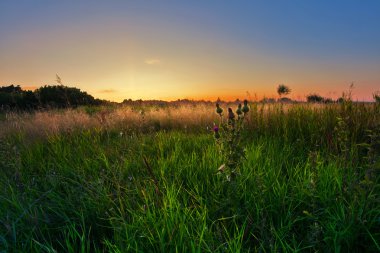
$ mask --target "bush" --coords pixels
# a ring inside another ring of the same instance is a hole
[[[314,103],[322,103],[324,100],[325,99],[321,96],[315,93],[313,94],[311,94],[306,97],[307,98],[307,102]]]

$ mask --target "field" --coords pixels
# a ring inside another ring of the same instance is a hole
[[[243,124],[236,148],[241,148],[244,154],[234,156],[238,163],[233,174],[218,170],[226,161],[226,155],[214,137],[213,126],[220,120],[213,104],[195,104],[168,106],[85,107],[68,110],[39,111],[31,113],[3,113],[0,117],[0,252],[380,252],[380,105],[373,103],[356,103],[345,101],[340,104],[264,104],[252,103]],[[225,112],[227,106],[237,106],[221,104]]]

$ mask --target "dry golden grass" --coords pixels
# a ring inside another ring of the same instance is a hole
[[[84,108],[60,110],[38,111],[31,113],[20,113],[10,112],[5,115],[5,120],[0,121],[0,138],[12,134],[23,134],[28,138],[35,139],[54,134],[69,132],[86,129],[133,131],[140,130],[144,132],[151,131],[156,131],[162,129],[180,129],[184,130],[191,129],[211,129],[213,122],[218,122],[218,116],[215,112],[215,106],[212,104],[190,104],[186,105],[162,107],[147,106],[143,107],[121,106],[116,108],[108,107],[95,108],[96,111],[88,114]],[[320,104],[255,104],[252,108],[265,117],[269,114],[279,110],[285,113],[290,109],[295,107],[307,109],[318,110],[326,107],[326,105]],[[224,111],[228,107],[236,108],[236,104],[221,104]]]
[[[7,113],[4,120],[0,122],[0,138],[10,134],[22,133],[29,138],[38,138],[59,133],[85,129],[98,129],[102,130],[111,129],[127,130],[140,129],[150,130],[169,129],[188,129],[196,127],[206,127],[216,120],[217,116],[213,112],[215,107],[202,105],[185,105],[187,106],[157,108],[153,107],[149,107],[141,109],[135,109],[129,106],[123,106],[115,109],[104,107],[92,114],[86,113],[83,108],[79,109],[56,110],[44,111],[37,111],[33,113]]]

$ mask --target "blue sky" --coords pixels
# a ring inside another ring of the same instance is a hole
[[[247,91],[262,96],[274,96],[276,84],[284,83],[293,88],[293,97],[302,97],[311,92],[317,92],[327,96],[338,96],[354,81],[356,87],[354,91],[358,99],[370,99],[373,91],[380,89],[380,1],[181,1],[58,1],[36,0],[8,1],[0,1],[0,85],[13,83],[28,87],[54,83],[55,73],[60,74],[64,82],[87,90],[95,96],[119,101],[125,98],[158,98],[162,99],[214,97],[219,96],[244,96]]]

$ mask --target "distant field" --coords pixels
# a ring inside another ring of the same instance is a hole
[[[380,252],[380,105],[373,103],[363,104],[346,101],[340,104],[251,104],[242,133],[242,143],[246,158],[241,161],[236,178],[230,182],[218,169],[225,161],[214,140],[213,127],[219,120],[214,105],[192,104],[184,106],[84,107],[67,110],[38,111],[31,113],[0,113],[0,252],[316,252]],[[236,109],[236,104],[223,105],[225,118],[227,105]]]

